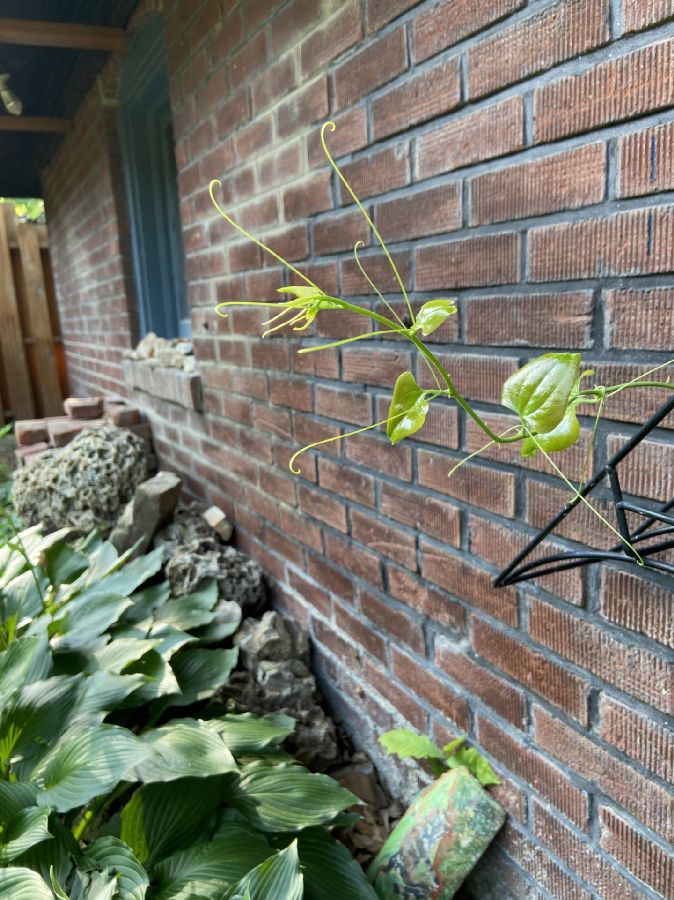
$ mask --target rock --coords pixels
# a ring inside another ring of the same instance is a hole
[[[181,507],[175,510],[173,521],[155,535],[154,546],[163,546],[163,558],[166,563],[179,547],[194,552],[199,552],[207,550],[215,550],[222,545],[219,536],[212,530],[203,517],[203,507],[195,502],[186,507]]]
[[[133,351],[128,351],[124,354],[126,358],[143,362],[152,367],[164,367],[189,370],[193,368],[194,358],[192,354],[193,350],[191,342],[180,339],[166,339],[157,336],[154,332],[150,332],[141,341]]]
[[[172,552],[167,564],[166,570],[174,595],[179,596],[193,592],[205,584],[208,580],[215,579],[218,585],[219,598],[236,601],[241,607],[245,615],[253,615],[260,612],[264,606],[265,595],[262,572],[258,564],[234,548],[220,545],[210,549],[192,549],[188,546],[178,545]]]
[[[100,418],[103,414],[103,397],[77,398],[71,398],[64,400],[64,409],[67,416],[71,419],[81,419],[88,420]]]
[[[379,784],[373,764],[369,761],[353,762],[347,766],[331,773],[333,777],[345,788],[355,794],[365,803],[377,809],[385,808],[389,802],[386,795]]]
[[[233,532],[233,526],[224,512],[218,506],[211,506],[202,513],[203,518],[212,529],[216,531],[225,544],[231,539]]]
[[[132,497],[137,486],[146,477],[146,459],[142,441],[127,431],[105,426],[84,431],[61,451],[48,450],[17,472],[12,486],[12,499],[19,515],[27,526],[44,522],[46,530],[56,530],[68,525],[87,532],[97,526],[106,536],[116,522],[124,506]]]
[[[392,898],[433,897],[439,900],[450,900],[493,839],[505,820],[505,811],[484,789],[465,767],[461,766],[444,774],[419,794],[388,838],[368,869],[368,877],[380,897]]]
[[[34,444],[46,442],[48,439],[48,432],[45,420],[37,419],[39,420],[20,420],[15,423],[14,431],[17,443],[21,446],[26,446]]]
[[[148,548],[156,531],[171,519],[180,495],[181,481],[175,474],[165,471],[161,471],[137,487],[133,497],[126,506],[109,538],[120,554],[140,541],[132,556],[142,555]]]
[[[308,635],[295,623],[285,619],[274,611],[266,611],[261,620],[250,618],[244,620],[234,640],[240,649],[240,659],[245,669],[252,671],[262,662],[299,661],[308,662]]]
[[[18,447],[15,451],[15,458],[17,466],[21,467],[46,451],[49,450],[49,446],[45,441],[40,442]]]
[[[137,407],[118,404],[114,404],[109,406],[106,411],[107,420],[109,424],[119,427],[127,427],[141,423],[141,412]]]
[[[289,710],[304,711],[315,706],[316,686],[315,678],[301,661],[292,659],[281,662],[267,661],[260,662],[256,667],[254,672],[257,683],[264,695],[264,707],[269,711]]]

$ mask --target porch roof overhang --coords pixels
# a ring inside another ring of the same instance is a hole
[[[8,86],[22,103],[22,115],[10,115],[0,100],[0,196],[41,197],[40,171],[53,155],[82,101],[111,53],[123,49],[126,40],[125,27],[138,0],[0,0],[0,74],[10,74]]]

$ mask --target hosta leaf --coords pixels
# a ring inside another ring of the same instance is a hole
[[[179,694],[180,688],[172,668],[169,664],[155,649],[143,655],[139,661],[128,665],[125,670],[126,674],[140,673],[144,679],[142,686],[132,693],[124,703],[123,706],[137,706],[142,703],[149,702],[163,696]]]
[[[0,598],[0,620],[3,624],[13,617],[17,623],[35,617],[41,612],[43,605],[43,599],[48,587],[48,580],[42,571],[36,570],[38,583],[37,584],[33,572],[27,571],[18,576],[3,588]]]
[[[85,859],[94,864],[101,870],[107,869],[110,873],[115,875],[117,880],[117,900],[143,900],[149,886],[149,877],[141,863],[137,860],[129,846],[117,838],[110,836],[97,838],[85,851]]]
[[[449,316],[456,313],[456,305],[454,301],[449,299],[434,299],[424,304],[420,309],[416,317],[416,329],[421,330],[425,337],[429,335],[442,325]]]
[[[128,666],[139,661],[147,653],[155,649],[162,639],[115,638],[104,646],[96,650],[93,656],[96,664],[91,666],[92,669],[106,670],[110,672],[119,674]]]
[[[540,448],[548,453],[558,452],[573,446],[578,440],[580,436],[580,424],[577,418],[575,406],[570,405],[558,426],[551,431],[537,436],[535,442],[530,436],[524,439],[521,446],[521,456],[526,457],[534,457]]]
[[[55,652],[67,652],[82,651],[99,646],[101,637],[118,619],[131,602],[128,598],[120,595],[112,594],[83,599],[83,595],[72,601],[65,609],[63,617],[59,620],[58,633],[52,639],[52,646]]]
[[[26,636],[13,641],[6,650],[0,652],[0,684],[2,688],[0,695],[0,707],[10,699],[12,692],[23,686],[46,677],[51,667],[51,657],[46,634]]]
[[[9,821],[21,810],[36,805],[37,789],[34,785],[25,783],[0,781],[0,823],[4,829]]]
[[[299,858],[304,877],[304,900],[335,900],[336,896],[341,900],[378,900],[376,893],[367,880],[362,869],[343,844],[335,840],[323,829],[312,829],[302,832],[298,839]]]
[[[90,586],[80,596],[90,599],[98,596],[115,594],[119,596],[127,598],[150,578],[158,572],[162,564],[162,547],[158,548],[145,555],[138,557],[105,577],[101,578]]]
[[[171,658],[171,666],[175,674],[183,696],[176,700],[176,705],[182,705],[210,697],[216,689],[227,682],[238,658],[238,648],[225,649],[185,648]]]
[[[285,849],[272,856],[257,866],[224,895],[224,900],[280,900],[303,900],[303,877],[301,872],[296,840]]]
[[[428,403],[425,392],[417,385],[413,375],[409,372],[404,372],[397,379],[388,413],[387,435],[393,444],[418,431],[424,424],[428,410]]]
[[[187,630],[210,623],[214,617],[213,609],[218,599],[217,583],[213,580],[202,590],[169,600],[156,612],[156,621],[173,626],[178,629]]]
[[[556,428],[565,416],[570,397],[579,376],[580,368],[580,353],[552,353],[540,356],[526,364],[505,381],[502,393],[502,404],[516,412],[528,430],[538,433],[547,433]]]
[[[234,755],[254,753],[280,743],[295,730],[296,720],[286,715],[279,713],[258,717],[248,713],[242,714],[230,714],[208,722],[208,727],[216,729]]]
[[[135,592],[131,595],[132,605],[124,613],[121,619],[125,622],[132,623],[141,621],[151,616],[156,609],[160,608],[168,601],[170,594],[170,586],[169,582],[165,581],[158,584],[145,587]]]
[[[89,567],[89,558],[84,554],[72,548],[65,543],[59,542],[45,551],[46,568],[50,583],[55,587],[72,581]]]
[[[27,868],[13,867],[0,869],[0,900],[54,900],[54,896],[50,887],[38,874]]]
[[[140,737],[150,750],[149,756],[133,771],[134,779],[146,783],[162,781],[172,781],[186,777],[204,777],[239,771],[231,753],[217,733],[205,727],[199,721],[186,721],[172,724],[146,732]]]
[[[415,733],[407,729],[395,729],[384,733],[378,737],[379,742],[390,754],[394,754],[401,758],[430,759],[445,760],[445,754],[431,739],[426,736]]]
[[[38,805],[50,806],[61,813],[82,805],[114,788],[127,772],[142,761],[149,752],[149,748],[127,729],[109,725],[97,725],[77,733],[67,732],[43,761],[34,774],[42,788],[38,798]]]
[[[13,865],[29,868],[39,874],[47,882],[51,882],[51,872],[60,884],[68,884],[73,868],[73,860],[80,861],[81,851],[70,830],[63,825],[57,816],[52,814],[49,823],[49,830],[53,836],[51,840],[45,840],[33,846],[14,860]]]
[[[35,807],[28,807],[18,812],[7,824],[0,837],[0,864],[5,864],[35,845],[52,838],[47,826],[50,814],[50,809]]]
[[[238,785],[232,786],[227,797],[231,805],[245,815],[250,822],[263,831],[274,832],[296,832],[308,827],[330,823],[339,812],[358,802],[358,798],[343,788],[334,780],[326,775],[311,773],[298,765],[280,765],[272,768],[265,766],[248,772]]]
[[[99,671],[86,678],[81,696],[77,705],[76,716],[72,721],[73,725],[77,722],[92,724],[102,720],[107,713],[118,708],[131,693],[139,688],[143,682],[143,676],[139,674],[120,675],[105,671]]]

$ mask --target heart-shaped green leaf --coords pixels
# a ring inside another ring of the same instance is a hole
[[[571,405],[567,409],[563,419],[558,426],[551,431],[537,436],[535,442],[530,436],[522,442],[521,451],[522,457],[533,457],[541,449],[548,453],[561,451],[575,444],[580,436],[580,424],[576,415],[575,405]]]
[[[425,392],[417,384],[411,372],[404,372],[397,378],[388,414],[387,435],[394,445],[404,438],[413,434],[423,426],[429,407]]]
[[[566,413],[570,397],[579,376],[580,366],[580,353],[552,353],[543,355],[529,362],[510,377],[504,384],[502,394],[502,404],[516,412],[528,430],[540,434],[550,432],[560,424]]]
[[[454,301],[449,299],[434,299],[424,304],[420,309],[416,317],[415,330],[421,330],[424,336],[428,336],[440,327],[449,316],[456,313],[456,305]]]

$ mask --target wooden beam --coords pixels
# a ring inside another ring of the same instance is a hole
[[[124,50],[126,43],[126,32],[121,28],[77,24],[48,21],[35,21],[20,19],[2,19],[0,21],[0,43],[67,48],[84,50],[118,52]]]
[[[63,133],[69,131],[71,127],[71,121],[65,118],[51,117],[26,117],[0,114],[0,131],[27,132],[50,132]]]

